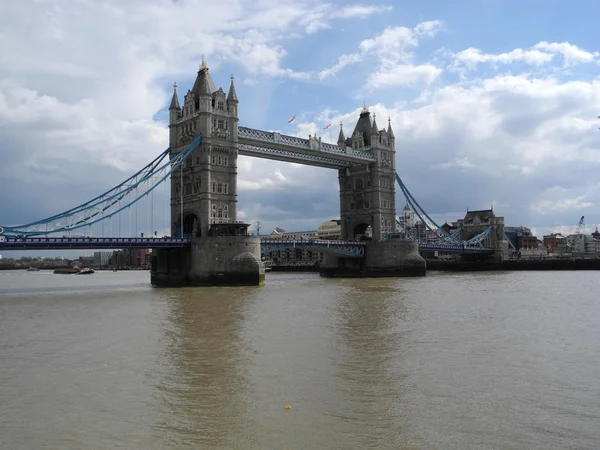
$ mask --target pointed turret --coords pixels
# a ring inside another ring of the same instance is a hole
[[[371,134],[374,135],[378,135],[378,129],[376,121],[376,116],[374,112],[373,116],[373,120],[371,130]]]
[[[364,146],[370,146],[371,140],[370,138],[371,134],[371,122],[369,109],[367,108],[365,103],[363,107],[356,125],[354,130],[352,134],[353,139],[357,136],[357,132],[362,137],[362,141]]]
[[[391,118],[388,118],[388,131],[387,129],[388,137],[391,138],[395,138],[391,125]]]
[[[234,102],[239,103],[235,88],[234,82],[234,78],[233,73],[230,78],[231,80],[229,91],[227,95],[227,102],[230,103]]]
[[[175,110],[179,111],[181,109],[180,104],[178,98],[177,89],[177,85],[175,82],[173,85],[174,90],[169,110]]]
[[[343,125],[340,121],[340,130],[338,140],[337,142],[338,146],[346,146],[346,139],[343,130]]]
[[[200,96],[210,96],[213,92],[218,91],[211,76],[209,73],[209,69],[207,63],[202,55],[202,61],[195,82],[191,91],[193,93],[195,102],[198,103]]]

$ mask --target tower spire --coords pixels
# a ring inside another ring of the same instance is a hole
[[[374,135],[378,134],[378,129],[376,121],[376,115],[374,112],[373,116],[373,120],[371,130],[371,134]]]
[[[238,98],[236,92],[234,82],[234,78],[233,74],[230,75],[231,82],[229,90],[227,97],[227,102],[238,102]]]
[[[178,98],[177,90],[177,86],[176,81],[173,85],[173,89],[174,89],[172,98],[171,103],[169,109],[170,110],[176,109],[179,110],[181,109]]]
[[[388,137],[393,138],[395,138],[391,125],[391,117],[388,117],[388,127],[387,134],[388,132]]]
[[[344,145],[345,147],[345,143],[346,139],[343,130],[343,124],[344,123],[340,122],[340,130],[337,144],[340,146]]]

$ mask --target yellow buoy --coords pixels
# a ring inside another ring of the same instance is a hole
[[[286,405],[285,408],[286,410],[290,410],[292,408],[291,405]]]

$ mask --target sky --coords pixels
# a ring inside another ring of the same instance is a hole
[[[168,107],[175,81],[181,94],[191,88],[203,54],[216,84],[227,90],[231,73],[235,75],[241,125],[307,137],[315,132],[327,141],[336,140],[340,122],[351,132],[363,103],[375,114],[382,129],[389,117],[396,136],[396,169],[415,198],[438,223],[463,217],[467,209],[492,208],[509,225],[531,227],[537,235],[573,229],[583,214],[589,232],[600,222],[600,43],[596,37],[600,3],[592,1],[527,0],[457,0],[330,2],[307,0],[174,0],[104,0],[24,0],[2,3],[0,31],[0,225],[25,223],[64,211],[112,187],[146,164],[168,146]],[[239,217],[268,232],[278,226],[290,231],[315,229],[322,221],[339,217],[337,173],[333,170],[246,157],[238,158]],[[150,224],[142,217],[136,230],[164,230],[166,192],[157,190]],[[398,188],[396,205],[398,214],[405,203]],[[298,122],[287,124],[294,114]]]

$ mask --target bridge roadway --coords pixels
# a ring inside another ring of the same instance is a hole
[[[170,237],[152,238],[73,237],[28,237],[0,236],[0,250],[49,250],[106,249],[147,248],[182,248],[190,245],[190,238],[174,238]],[[364,257],[366,242],[322,240],[276,240],[264,239],[261,243],[261,252],[265,254],[282,250],[300,248],[340,254],[351,257]],[[446,253],[471,254],[492,254],[494,249],[456,244],[419,243],[420,250],[440,251]]]

